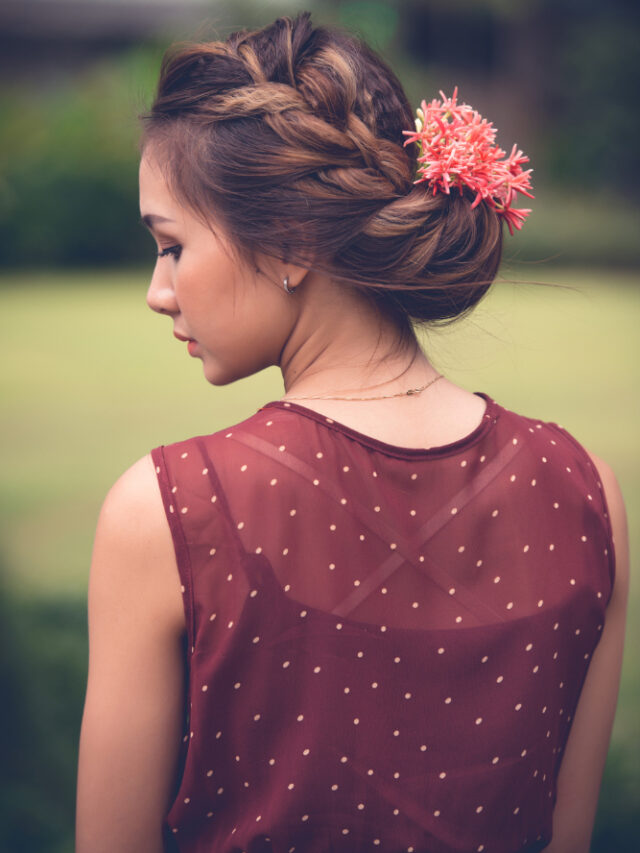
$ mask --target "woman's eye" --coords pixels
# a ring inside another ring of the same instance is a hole
[[[165,257],[171,255],[173,255],[176,259],[180,257],[181,249],[181,245],[175,245],[166,248],[159,252],[157,256],[160,257]]]

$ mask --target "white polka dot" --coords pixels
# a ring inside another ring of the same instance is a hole
[[[509,610],[513,608],[514,605],[513,602],[509,602],[508,604],[507,602],[506,609],[508,609]]]
[[[437,651],[438,655],[439,653],[440,655],[445,653],[445,649],[444,647],[440,647]]]
[[[536,484],[536,479],[532,479],[531,482],[531,486],[535,486]]]
[[[522,703],[518,703],[514,706],[516,711],[517,711],[521,710],[522,706]]]
[[[374,689],[376,689],[378,686],[378,682],[375,682],[375,681],[371,683],[371,687]]]
[[[394,657],[394,663],[400,663],[401,659],[399,656],[395,656],[397,657]]]
[[[340,758],[340,762],[342,763],[346,763],[348,762],[348,758],[347,756],[343,756]]]
[[[493,518],[494,517],[497,517],[499,513],[499,511],[498,509],[494,509],[491,514]]]
[[[353,722],[354,725],[358,725],[360,721],[359,718],[355,718],[354,717]]]
[[[423,751],[427,751],[427,746],[426,744],[422,744],[420,747],[420,751],[425,752]]]
[[[400,733],[397,729],[393,731],[393,735],[394,737],[398,737]]]
[[[404,698],[408,700],[409,699],[411,699],[412,695],[410,692],[408,692],[404,694]]]
[[[475,810],[477,814],[479,814],[483,811],[483,807],[482,805],[478,805]]]
[[[243,464],[240,469],[242,473],[243,472],[246,471],[248,466],[245,464]]]
[[[533,647],[533,644],[529,642],[525,648],[526,651],[531,651]]]
[[[271,426],[273,423],[274,422],[270,420],[266,422],[266,426]]]
[[[339,786],[337,784],[333,784],[332,786],[331,784],[331,790],[334,791],[338,790]]]
[[[321,452],[317,452],[316,454],[316,458],[320,459],[323,458],[323,453]]]
[[[475,721],[475,724],[478,725],[482,724],[483,720],[483,718],[481,717],[477,717]]]
[[[315,666],[313,670],[314,673],[317,674],[321,671],[321,667],[319,666]]]
[[[303,714],[299,714],[296,719],[297,719],[298,723],[299,722],[303,721],[304,717]]]
[[[282,452],[286,449],[285,446],[286,445],[280,445],[278,448],[279,451]]]
[[[499,761],[499,758],[500,757],[496,756],[492,758],[492,764],[496,765]]]
[[[287,668],[290,666],[290,662],[289,660],[285,660],[282,664],[282,668]]]
[[[400,778],[400,773],[397,771],[393,773],[393,778],[396,779]]]
[[[502,675],[501,675],[496,678],[496,682],[499,684],[503,682],[504,678]]]
[[[319,480],[314,478],[313,483],[314,486],[318,486],[319,484]]]
[[[341,630],[343,626],[343,624],[339,622],[339,623],[336,624],[336,630]]]
[[[270,485],[272,486],[276,485],[278,481],[277,478],[272,478],[270,481]]]
[[[439,773],[439,778],[442,779],[446,778],[446,772],[443,771]]]
[[[419,607],[419,603],[415,601],[412,604],[412,608],[415,609],[417,609]]]
[[[523,552],[525,553],[529,551],[530,546],[528,544],[523,547]]]
[[[452,516],[453,515],[457,514],[458,510],[458,508],[457,507],[453,507],[450,512],[451,512]]]
[[[481,660],[481,661],[483,664],[487,662],[489,658],[485,654]]]
[[[510,477],[510,481],[513,482],[515,481],[517,477],[515,476],[517,475],[513,474]]]
[[[441,813],[440,810],[435,810],[433,813],[433,814],[435,817],[439,817]]]
[[[336,529],[336,525],[334,524],[330,524],[329,528],[331,531],[335,531]]]
[[[450,595],[454,595],[456,591],[454,587],[451,587],[448,592],[449,592]]]
[[[208,689],[208,685],[204,684],[201,689],[203,691],[201,692],[206,692]]]
[[[448,697],[444,699],[445,704],[450,704],[452,701],[452,697]]]
[[[495,576],[493,580],[494,584],[495,584],[499,583],[501,579],[500,576]]]

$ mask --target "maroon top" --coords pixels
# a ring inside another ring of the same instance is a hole
[[[550,842],[558,769],[590,658],[599,640],[613,583],[614,553],[605,499],[596,469],[582,446],[561,426],[516,414],[480,393],[488,404],[481,424],[465,438],[441,447],[408,450],[373,439],[296,403],[273,401],[237,426],[152,451],[178,561],[188,630],[188,693],[180,776],[164,829],[167,847],[190,853],[311,853],[375,851],[429,853],[538,851]]]

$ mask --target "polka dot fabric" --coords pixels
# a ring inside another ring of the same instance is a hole
[[[188,690],[179,784],[165,823],[166,847],[186,853],[311,853],[372,851],[430,853],[535,851],[549,844],[558,770],[585,675],[601,633],[613,581],[614,555],[606,503],[598,475],[583,447],[561,426],[513,413],[482,393],[487,405],[482,422],[469,436],[449,445],[423,450],[397,447],[375,440],[295,403],[272,401],[240,425],[152,451],[180,572],[188,630]]]

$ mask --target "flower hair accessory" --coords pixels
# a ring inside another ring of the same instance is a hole
[[[505,221],[511,234],[520,229],[531,209],[512,207],[518,192],[532,199],[530,180],[531,169],[523,170],[520,165],[530,161],[514,144],[510,156],[495,144],[496,129],[467,104],[457,105],[458,87],[448,99],[441,90],[442,100],[423,101],[417,112],[416,131],[402,131],[407,137],[405,145],[417,142],[420,148],[418,172],[420,176],[414,183],[429,182],[435,196],[439,190],[449,195],[451,186],[458,187],[461,195],[465,186],[476,193],[472,209],[485,200]]]

